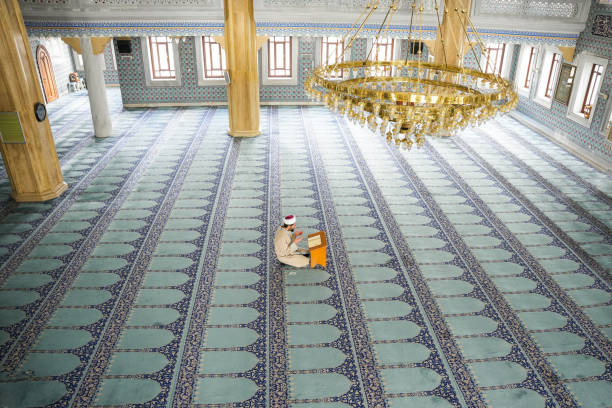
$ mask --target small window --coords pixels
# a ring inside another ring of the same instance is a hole
[[[593,113],[597,108],[597,104],[600,103],[602,98],[597,97],[603,82],[603,78],[609,63],[609,59],[597,56],[583,51],[574,58],[577,67],[570,99],[568,106],[567,117],[572,120],[585,127],[590,128],[594,117]],[[604,114],[602,115],[600,125],[606,120],[612,107],[612,103],[609,101]],[[602,125],[599,130],[602,135],[604,130]]]
[[[111,68],[109,69],[116,70],[117,70],[116,62],[116,58],[114,44],[112,39],[111,38],[110,45],[110,50]]]
[[[291,37],[287,36],[275,36],[269,38],[268,45],[268,78],[292,78],[292,44]]]
[[[547,98],[551,98],[553,90],[554,84],[553,80],[558,69],[561,59],[561,55],[557,53],[553,53],[550,68],[548,75],[547,83],[544,95]]]
[[[603,71],[603,66],[599,64],[592,64],[591,70],[588,83],[583,101],[582,106],[580,113],[584,115],[586,119],[589,118],[593,107],[594,98],[600,82]]]
[[[393,60],[394,54],[395,40],[392,38],[379,38],[374,40],[372,53],[371,54],[371,61],[389,61]]]
[[[377,38],[379,39],[374,39],[370,56],[370,60],[375,61],[390,61],[394,60],[395,50],[395,39],[391,38]],[[392,76],[392,67],[390,66],[383,69],[379,69],[375,75],[380,76]]]
[[[151,72],[153,80],[161,80],[176,79],[176,74],[174,60],[172,41],[170,37],[149,37],[150,63]]]
[[[504,59],[505,55],[506,47],[506,43],[498,43],[496,44],[491,44],[486,48],[485,69],[485,73],[495,74],[501,76]]]
[[[536,60],[537,51],[536,47],[531,47],[530,51],[529,56],[525,78],[523,86],[525,89],[529,89],[530,87],[533,75],[533,68],[535,64]]]
[[[343,62],[344,58],[343,53],[344,46],[344,42],[341,38],[335,37],[323,37],[322,41],[321,52],[321,66],[333,65],[340,62]],[[344,71],[341,69],[338,75],[332,75],[332,78],[343,78]]]
[[[203,36],[202,39],[203,52],[204,74],[204,79],[224,79],[224,72],[227,69],[225,52],[219,43],[215,42],[210,36]]]
[[[608,121],[605,124],[604,128],[604,132],[605,134],[607,139],[612,141],[612,109],[608,117]]]
[[[84,67],[82,55],[78,53],[74,50],[72,50],[74,65],[76,66],[74,67],[76,71],[83,71],[84,69]]]

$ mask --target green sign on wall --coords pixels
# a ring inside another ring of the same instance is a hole
[[[18,112],[0,112],[0,142],[7,144],[26,144],[25,137],[22,129]]]

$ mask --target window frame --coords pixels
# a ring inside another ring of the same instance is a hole
[[[336,53],[333,64],[340,63],[346,61],[346,52],[343,56],[344,46],[344,40],[340,37],[335,37],[327,36],[321,38],[320,50],[318,50],[319,58],[319,65],[331,65],[329,59],[329,44],[334,44],[336,48]],[[344,79],[344,70],[340,70],[340,75],[331,75],[328,79],[337,79],[339,80]],[[330,42],[329,39],[333,39],[331,38],[335,39],[335,42]],[[324,50],[328,52],[324,54]],[[323,56],[326,55],[326,58]]]
[[[172,48],[172,38],[168,36],[149,36],[148,41],[150,60],[150,67],[153,80],[176,80],[176,71],[174,61],[174,54]],[[166,48],[166,56],[165,61],[162,61],[160,50],[162,46]],[[162,62],[165,62],[168,68],[163,70],[162,66],[163,66]],[[166,38],[167,40],[163,42],[156,39],[159,38]],[[162,71],[170,73],[166,76],[161,75]],[[157,61],[155,61],[155,56],[157,56]],[[153,42],[154,37],[156,40]]]
[[[170,44],[172,48],[175,78],[171,79],[157,79],[153,78],[152,68],[150,61],[152,61],[151,56],[151,52],[149,48],[149,37],[141,37],[141,42],[140,42],[144,66],[145,80],[146,87],[177,87],[182,85],[180,57],[179,42],[175,39],[170,37]]]
[[[112,62],[110,70],[112,70],[117,71],[116,58],[115,50],[114,45],[114,39],[111,39],[109,43],[110,44],[111,60]],[[109,69],[108,67],[105,68]]]
[[[596,112],[597,107],[603,98],[598,97],[608,66],[609,60],[586,52],[583,52],[574,59],[577,67],[572,92],[568,106],[567,113],[567,118],[572,120],[585,127],[590,128]],[[601,79],[593,91],[594,98],[590,117],[587,119],[580,113],[588,85],[590,74],[593,64],[597,64],[602,66],[601,71]],[[595,131],[602,132],[601,127]]]
[[[601,84],[600,83],[602,79],[603,73],[603,66],[599,64],[595,63],[591,65],[591,71],[589,76],[589,80],[587,84],[586,90],[580,113],[585,114],[585,109],[587,105],[592,105],[593,98],[595,95],[595,89],[600,88]],[[595,81],[593,85],[593,76],[595,76]],[[589,103],[587,103],[587,98],[588,100]]]
[[[216,80],[224,78],[224,72],[227,71],[227,65],[225,52],[223,48],[219,43],[214,40],[212,36],[201,36],[200,41],[202,42],[203,52],[203,56],[204,70],[203,74],[205,79],[214,79]],[[213,65],[213,52],[212,48],[216,45],[218,48],[220,67],[218,68],[207,68],[207,56],[211,57],[210,58],[210,64]],[[213,75],[212,71],[220,71],[220,75]],[[207,53],[206,47],[207,43],[209,49]],[[209,76],[209,71],[211,72]]]
[[[553,95],[553,88],[556,83],[556,81],[553,82],[553,77],[557,77],[561,62],[561,54],[559,53],[553,52],[549,73],[546,86],[544,89],[544,97],[552,99]]]
[[[326,37],[320,37],[315,40],[314,45],[314,66],[317,67],[323,65],[322,57],[322,53],[323,39]],[[351,59],[351,51],[352,47],[346,50],[343,58],[343,62],[350,61]],[[343,37],[334,37],[340,39]],[[335,78],[330,78],[333,79]]]
[[[506,43],[492,43],[487,45],[485,51],[484,60],[484,72],[487,73],[502,76],[503,70],[505,63],[507,55],[506,50]],[[490,55],[492,50],[496,50],[495,64],[492,71],[489,73],[489,61]],[[501,57],[499,60],[499,66],[497,65],[498,55],[501,44]],[[494,49],[491,45],[495,45],[498,46]]]
[[[269,71],[269,39],[261,48],[260,54],[261,60],[260,69],[261,81],[262,85],[274,85],[297,86],[300,69],[298,64],[299,44],[299,38],[295,36],[289,36],[291,53],[289,61],[291,62],[291,77],[271,77],[268,75]]]
[[[195,36],[194,39],[196,55],[196,64],[197,80],[198,86],[217,86],[226,85],[225,77],[215,78],[205,78],[204,44],[204,36]],[[225,52],[224,47],[219,43],[217,43],[221,48],[224,54]],[[215,39],[214,35],[209,37],[214,40]],[[227,72],[227,65],[225,70]]]
[[[268,52],[267,77],[271,79],[277,79],[281,80],[293,77],[292,76],[293,70],[292,57],[293,53],[291,36],[271,36],[266,43],[267,50]],[[283,49],[282,66],[278,66],[279,61],[277,49],[278,49],[277,45],[281,45]],[[289,71],[282,74],[276,74],[271,72],[274,71]],[[271,59],[274,59],[273,67],[271,67]],[[282,38],[282,40],[277,40],[277,38]],[[287,50],[289,55],[287,57]],[[288,62],[288,68],[286,65]]]
[[[78,53],[73,49],[71,48],[73,58],[74,66],[75,71],[84,71],[84,65],[82,55]]]
[[[535,46],[531,46],[531,48],[529,51],[529,57],[527,66],[525,74],[525,80],[523,84],[523,88],[527,90],[531,88],[531,84],[533,79],[533,73],[534,69],[533,69],[536,64],[537,54],[537,49]]]
[[[514,80],[514,83],[520,96],[527,98],[531,98],[532,90],[537,88],[536,75],[538,71],[538,63],[541,52],[540,46],[536,45],[527,44],[520,47]]]
[[[558,48],[554,47],[544,47],[538,60],[537,70],[539,71],[538,80],[533,99],[535,102],[549,109],[552,107],[554,92],[554,88],[550,97],[546,96],[547,88],[552,85],[554,87],[558,82],[558,77],[563,61],[562,54]],[[554,54],[560,54],[561,56],[558,64],[553,65]]]
[[[384,39],[392,41],[391,56],[390,60],[396,60],[400,59],[401,47],[400,39],[393,37],[383,37]],[[385,69],[384,72],[378,73],[374,76],[387,76],[391,75],[394,71],[394,67],[388,67],[388,69]],[[375,38],[368,38],[366,52],[370,52],[374,45]],[[373,51],[369,59],[371,61],[378,61],[378,54]],[[376,57],[373,56],[376,55]]]

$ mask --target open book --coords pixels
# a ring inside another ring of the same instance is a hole
[[[308,247],[311,248],[319,246],[322,243],[320,235],[314,235],[316,236],[309,237],[308,240]]]

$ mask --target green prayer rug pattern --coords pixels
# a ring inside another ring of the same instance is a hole
[[[179,108],[122,110],[118,91],[109,91],[114,136],[98,141],[91,136],[91,121],[78,122],[87,113],[86,92],[62,97],[48,109],[68,192],[46,203],[17,204],[9,200],[6,173],[0,170],[0,359],[0,406],[290,407],[295,408],[388,407],[609,407],[612,400],[612,288],[612,179],[507,116],[449,139],[433,139],[420,150],[400,151],[368,132],[319,107],[262,107],[260,137],[233,139],[226,134],[228,116],[226,108]],[[302,269],[282,265],[275,259],[272,237],[286,214],[296,214],[298,226],[306,235],[324,229],[329,243],[326,268]]]

